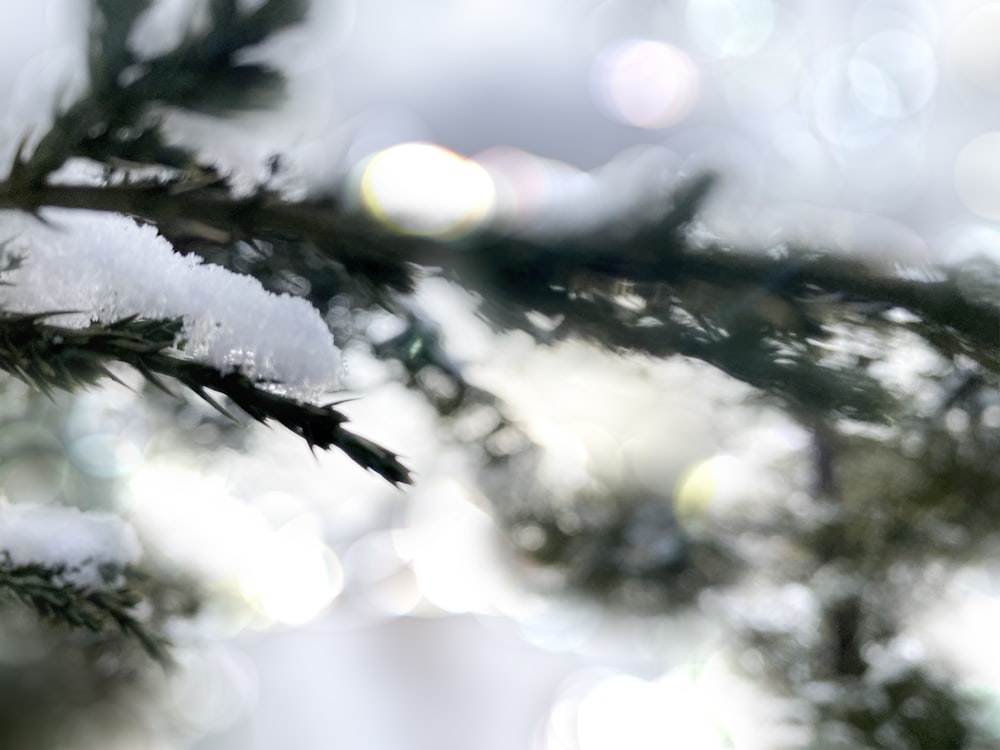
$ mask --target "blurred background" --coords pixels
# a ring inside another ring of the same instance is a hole
[[[834,684],[806,674],[797,684],[813,692],[793,697],[769,686],[775,663],[790,669],[820,641],[826,588],[844,587],[847,574],[832,568],[806,586],[794,573],[809,552],[775,530],[823,521],[812,496],[811,435],[722,375],[691,363],[620,358],[577,343],[542,349],[522,334],[497,335],[473,315],[467,293],[432,279],[414,302],[435,326],[414,339],[397,319],[330,302],[324,314],[346,350],[345,383],[359,400],[345,407],[359,432],[403,454],[419,478],[413,490],[391,490],[338,455],[313,456],[297,439],[265,428],[236,429],[198,404],[173,402],[143,389],[138,378],[53,403],[5,380],[0,431],[0,482],[9,500],[118,509],[139,530],[149,567],[170,571],[174,587],[202,603],[171,626],[180,669],[168,677],[123,658],[74,681],[53,678],[71,670],[72,637],[60,645],[13,616],[0,633],[0,704],[15,738],[30,724],[54,748],[245,750],[347,748],[592,750],[676,747],[750,749],[811,746],[815,707],[843,701]],[[231,120],[170,114],[169,131],[251,185],[267,176],[296,195],[336,193],[401,231],[455,239],[484,225],[538,236],[581,231],[657,209],[677,182],[710,169],[722,177],[695,231],[754,250],[806,243],[907,269],[1000,258],[1000,2],[705,0],[425,0],[314,0],[310,23],[269,41],[259,52],[290,74],[288,106]],[[867,659],[886,674],[934,663],[942,683],[977,698],[986,724],[999,722],[1000,659],[991,645],[1000,617],[994,563],[980,557],[956,565],[900,563],[891,572],[908,597],[892,604],[902,625],[886,640],[873,633]],[[0,33],[0,156],[7,165],[20,139],[85,90],[86,3],[50,0],[5,8]],[[133,39],[141,49],[168,49],[205,9],[199,0],[158,2]],[[919,396],[919,375],[935,367],[924,350],[903,345],[886,357],[885,375],[901,393]],[[948,411],[944,434],[1000,433],[1000,402],[974,412]],[[433,351],[436,368],[408,372],[390,353],[403,346]],[[933,682],[910,713],[925,717],[941,694]],[[858,746],[832,721],[830,747]],[[54,720],[41,727],[28,709],[51,704]],[[877,747],[909,746],[885,730]]]

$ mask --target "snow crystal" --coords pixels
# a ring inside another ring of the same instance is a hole
[[[82,211],[52,210],[43,214],[49,226],[21,214],[0,214],[0,241],[10,238],[6,252],[24,256],[22,267],[2,275],[9,286],[0,286],[0,309],[23,312],[73,311],[52,320],[61,324],[83,326],[94,320],[108,322],[136,314],[149,318],[183,318],[185,325],[180,345],[187,354],[224,372],[237,369],[247,375],[273,381],[294,395],[308,399],[337,386],[340,373],[340,353],[318,311],[304,299],[267,292],[255,279],[201,261],[197,256],[182,256],[150,225],[140,225],[125,216]]]
[[[0,498],[0,555],[16,565],[40,564],[48,568],[62,568],[61,581],[84,588],[99,588],[112,584],[122,568],[137,561],[142,553],[135,531],[118,517],[107,513],[85,512],[73,507],[11,504]]]

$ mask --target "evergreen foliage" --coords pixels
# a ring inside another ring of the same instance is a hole
[[[13,565],[8,560],[0,564],[0,589],[10,593],[32,608],[42,617],[55,622],[99,632],[110,624],[116,625],[123,634],[134,637],[150,656],[166,666],[170,661],[167,644],[161,634],[151,631],[135,614],[135,607],[145,598],[140,587],[126,585],[106,591],[88,589],[62,579],[64,568],[36,564],[26,565]]]
[[[171,108],[223,115],[279,102],[281,75],[264,64],[245,62],[247,50],[306,17],[305,0],[268,0],[249,12],[234,0],[211,1],[209,25],[168,51],[143,59],[128,44],[129,32],[150,2],[95,0],[89,57],[90,91],[58,115],[35,146],[23,146],[0,189],[0,209],[27,211],[44,220],[43,208],[55,207],[120,213],[154,225],[176,248],[283,290],[291,274],[308,280],[308,299],[320,308],[335,298],[355,312],[382,309],[405,321],[405,331],[389,341],[367,342],[379,357],[399,362],[411,387],[427,396],[447,432],[470,409],[487,409],[494,417],[472,442],[482,462],[481,480],[495,516],[521,554],[566,572],[567,584],[606,601],[663,610],[683,604],[767,561],[731,547],[724,532],[697,537],[680,526],[662,497],[633,488],[591,487],[613,498],[612,511],[581,517],[570,527],[531,479],[538,452],[497,398],[467,382],[445,349],[435,326],[407,298],[421,279],[440,276],[476,293],[480,315],[498,330],[524,330],[540,344],[580,339],[614,352],[698,360],[749,386],[809,429],[815,442],[810,514],[785,513],[747,536],[783,535],[800,550],[794,561],[768,572],[773,581],[805,581],[821,599],[820,641],[792,641],[751,622],[730,622],[737,636],[767,654],[767,678],[788,696],[811,703],[815,735],[842,738],[822,747],[985,748],[990,741],[972,706],[929,667],[915,666],[881,679],[870,670],[868,650],[890,644],[898,625],[887,602],[904,599],[919,565],[981,554],[995,536],[1000,498],[1000,433],[991,417],[1000,405],[1000,271],[989,265],[970,273],[933,268],[881,268],[814,247],[736,248],[699,238],[693,227],[714,178],[694,177],[676,191],[657,219],[587,235],[541,239],[486,230],[453,242],[399,235],[329,198],[294,199],[263,183],[248,195],[162,131],[162,114]],[[275,383],[198,363],[179,350],[180,321],[133,318],[76,329],[52,324],[55,310],[42,314],[0,314],[0,367],[48,395],[116,377],[114,363],[125,363],[168,394],[173,380],[225,413],[280,424],[320,449],[336,448],[397,486],[414,480],[395,453],[345,429],[346,418],[335,406],[306,403],[280,394]],[[109,591],[87,591],[60,581],[60,569],[11,564],[0,562],[0,587],[45,617],[97,631],[112,623],[164,663],[169,659],[164,637],[134,614],[149,592],[135,577]],[[935,392],[935,408],[921,410],[879,376],[884,352],[900,342],[932,351],[939,366],[925,386]],[[76,157],[100,162],[107,172],[103,185],[56,183],[50,176]],[[635,550],[652,534],[659,553],[637,558]],[[959,411],[969,428],[955,430],[948,418]],[[522,544],[528,527],[541,533],[531,544]],[[593,498],[575,497],[577,511]]]

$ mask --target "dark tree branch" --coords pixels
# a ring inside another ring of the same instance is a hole
[[[42,321],[54,313],[27,315],[0,314],[0,367],[48,394],[54,389],[71,390],[92,384],[105,377],[116,378],[109,368],[111,362],[122,362],[135,368],[155,385],[165,390],[161,376],[173,378],[225,413],[225,409],[210,396],[208,391],[220,392],[256,421],[264,422],[275,421],[303,438],[312,447],[340,449],[361,466],[377,473],[395,485],[410,483],[412,479],[409,471],[394,453],[343,428],[348,418],[332,405],[319,406],[296,400],[265,389],[270,384],[256,381],[238,372],[222,373],[210,366],[185,358],[172,348],[181,329],[180,322],[126,318],[107,325],[96,324],[80,329],[49,325]]]

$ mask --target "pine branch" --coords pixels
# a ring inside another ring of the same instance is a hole
[[[893,401],[860,358],[853,366],[833,365],[827,356],[839,332],[868,331],[889,338],[894,331],[912,330],[949,360],[961,354],[978,362],[992,377],[1000,374],[1000,271],[979,274],[982,288],[975,294],[943,272],[925,282],[835,255],[795,248],[778,257],[714,246],[694,247],[686,228],[711,180],[701,178],[681,189],[663,220],[617,239],[610,232],[547,243],[487,233],[472,238],[467,248],[436,247],[444,274],[481,297],[480,314],[499,329],[523,329],[542,343],[576,335],[608,349],[645,353],[657,357],[679,355],[701,360],[784,402],[800,415],[838,414],[856,419],[885,421]],[[529,310],[544,314],[553,324],[540,328],[528,319]],[[911,314],[915,322],[898,324],[900,310]]]
[[[273,106],[281,101],[284,79],[280,73],[263,64],[240,62],[240,54],[286,28],[304,20],[308,7],[307,0],[268,0],[256,10],[248,13],[240,10],[236,0],[211,0],[211,22],[203,34],[186,38],[175,50],[154,58],[141,60],[145,73],[121,88],[120,97],[134,103],[160,103],[184,109],[222,115],[240,111]]]
[[[551,316],[564,315],[575,300],[612,297],[626,284],[647,303],[673,295],[676,306],[699,291],[715,293],[717,313],[735,319],[764,292],[785,305],[784,311],[815,333],[814,311],[840,305],[843,312],[876,319],[895,307],[914,313],[924,323],[956,338],[965,350],[987,352],[983,365],[1000,372],[1000,354],[996,354],[1000,324],[1000,307],[986,297],[972,300],[951,278],[923,281],[887,274],[855,260],[799,249],[779,258],[716,246],[693,248],[684,231],[709,182],[698,179],[674,196],[674,206],[660,221],[624,239],[603,234],[548,243],[486,231],[458,244],[396,235],[367,218],[327,204],[289,201],[272,192],[236,199],[224,184],[183,189],[183,183],[106,186],[41,186],[27,191],[9,183],[0,183],[0,207],[36,211],[43,206],[109,211],[133,216],[169,230],[187,225],[211,228],[223,236],[238,238],[274,235],[296,237],[312,242],[328,261],[342,264],[351,274],[376,280],[397,291],[411,291],[416,267],[437,268],[496,305],[483,313],[505,328],[529,309]],[[499,318],[500,307],[514,312],[510,321]]]
[[[8,560],[0,560],[0,590],[6,591],[37,612],[39,616],[53,622],[59,622],[71,627],[86,628],[93,632],[100,632],[110,625],[116,625],[121,632],[136,639],[149,656],[165,666],[172,663],[168,652],[169,644],[164,637],[150,630],[134,613],[135,607],[143,601],[143,596],[127,584],[110,590],[91,590],[63,580],[64,569],[59,567],[50,568],[39,564],[14,565]]]
[[[194,155],[163,146],[156,115],[156,107],[171,107],[220,115],[277,105],[282,99],[284,79],[279,72],[263,64],[240,61],[240,56],[269,37],[305,19],[308,0],[268,0],[252,12],[243,12],[235,0],[213,0],[211,7],[212,22],[204,33],[188,36],[174,50],[148,58],[140,58],[127,43],[132,28],[150,4],[149,0],[94,0],[89,49],[90,90],[56,118],[29,158],[21,148],[10,170],[10,182],[24,189],[40,185],[71,156],[87,156],[101,161],[157,159],[153,164],[174,164]]]
[[[437,251],[431,253],[432,243],[418,238],[404,237],[393,233],[364,216],[346,213],[336,206],[314,202],[291,202],[274,193],[262,192],[248,197],[236,198],[225,184],[192,184],[182,175],[175,181],[99,186],[42,185],[27,187],[14,182],[0,183],[0,209],[18,209],[34,213],[45,206],[121,213],[155,224],[166,234],[189,231],[196,234],[211,230],[213,235],[235,239],[281,236],[295,237],[312,243],[326,261],[342,265],[348,272],[375,285],[402,292],[412,292],[415,274],[413,263],[437,260]]]
[[[287,201],[271,192],[235,199],[224,183],[181,190],[180,185],[46,186],[25,192],[0,184],[0,206],[35,210],[44,205],[123,212],[168,228],[203,227],[232,238],[282,236],[309,244],[328,263],[339,265],[351,275],[400,291],[409,291],[417,268],[435,269],[481,296],[480,313],[498,328],[520,328],[544,342],[575,335],[609,348],[646,353],[658,357],[676,354],[702,360],[738,379],[808,411],[832,411],[859,419],[884,419],[889,398],[874,379],[859,369],[839,371],[822,363],[831,326],[843,325],[886,330],[903,328],[889,318],[892,311],[907,310],[918,320],[906,325],[949,358],[965,353],[991,372],[1000,373],[1000,308],[988,294],[970,295],[951,278],[923,281],[880,271],[850,259],[801,250],[779,258],[713,246],[694,248],[686,229],[711,181],[696,180],[675,195],[673,206],[660,221],[623,239],[607,233],[547,243],[485,231],[460,244],[395,235],[366,218],[326,204]],[[539,330],[525,315],[533,310],[560,322],[555,330]]]
[[[970,356],[989,372],[1000,373],[1000,308],[989,294],[974,299],[952,280],[922,281],[886,273],[845,258],[797,250],[779,258],[716,246],[694,247],[688,229],[712,183],[710,176],[693,180],[676,192],[663,219],[622,236],[619,228],[549,243],[487,231],[459,243],[437,242],[394,234],[370,219],[329,203],[289,200],[264,188],[249,197],[235,197],[225,177],[206,171],[176,170],[163,179],[97,187],[45,184],[44,177],[70,155],[85,154],[102,159],[157,158],[163,166],[185,160],[185,152],[167,153],[157,127],[144,120],[153,104],[222,111],[263,105],[258,95],[279,85],[273,71],[242,61],[241,53],[305,16],[305,0],[269,0],[252,12],[241,11],[236,0],[212,0],[209,29],[186,39],[173,50],[150,59],[138,59],[126,41],[146,2],[123,8],[121,0],[97,0],[91,48],[92,93],[58,118],[29,161],[19,159],[8,181],[0,185],[0,207],[36,211],[46,206],[112,211],[153,223],[167,236],[206,233],[221,241],[283,237],[315,250],[324,262],[372,285],[376,302],[392,307],[388,292],[411,292],[418,268],[439,272],[481,295],[481,314],[498,328],[521,328],[543,342],[574,335],[614,350],[641,352],[659,357],[676,354],[701,360],[781,400],[797,412],[841,414],[861,419],[885,419],[891,399],[864,367],[835,368],[824,358],[834,329],[854,326],[887,331],[896,326],[888,314],[904,309],[918,319],[908,326],[947,357]],[[221,389],[257,419],[276,419],[318,446],[338,445],[339,431],[324,432],[322,416],[300,409],[293,415],[283,404],[261,405],[260,389],[237,380],[224,380],[173,361],[169,368],[196,387]],[[553,330],[539,329],[526,316],[535,311],[559,322]],[[373,452],[369,445],[350,443],[339,446],[357,459]],[[374,464],[392,474],[390,453]]]
[[[146,320],[130,317],[105,325],[96,324],[78,329],[45,324],[44,320],[57,313],[40,314],[0,314],[0,367],[47,394],[56,389],[72,391],[107,377],[118,380],[109,368],[110,362],[122,362],[135,368],[157,387],[168,391],[161,378],[165,376],[177,380],[223,413],[229,414],[208,392],[213,391],[223,395],[252,418],[263,423],[275,421],[303,438],[311,448],[338,448],[364,468],[373,471],[395,485],[412,483],[410,472],[393,452],[349,431],[343,426],[349,419],[332,405],[319,406],[296,400],[262,388],[272,384],[256,381],[238,372],[222,373],[210,366],[182,357],[173,348],[182,327],[181,321]]]
[[[923,281],[891,275],[873,266],[830,253],[793,247],[780,257],[712,245],[693,248],[685,230],[709,182],[703,177],[680,189],[664,218],[624,239],[615,239],[607,233],[549,243],[488,233],[472,239],[474,252],[450,252],[440,263],[458,282],[507,307],[537,310],[551,316],[564,314],[574,300],[631,296],[629,307],[644,306],[672,297],[673,307],[685,307],[684,302],[705,307],[728,328],[768,298],[780,300],[788,320],[814,334],[817,314],[837,307],[842,314],[876,320],[889,309],[900,308],[967,341],[970,346],[996,352],[1000,327],[999,282],[992,298],[972,299],[951,279]],[[993,359],[989,369],[1000,372],[1000,361]]]

